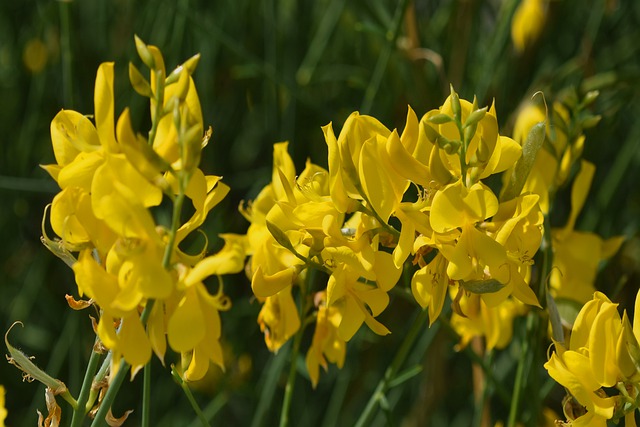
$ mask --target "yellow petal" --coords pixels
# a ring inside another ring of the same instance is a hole
[[[381,166],[382,160],[380,155],[377,138],[373,137],[364,143],[359,154],[358,172],[360,182],[373,210],[386,222],[401,201],[404,190],[407,181],[403,179],[395,180],[400,178],[394,171],[392,176]],[[399,139],[398,134],[394,131],[390,137],[391,138]],[[380,140],[380,144],[384,143]]]
[[[78,112],[70,110],[61,110],[54,118],[51,123],[50,128],[52,144],[56,161],[59,165],[63,167],[71,163],[80,152],[90,153],[101,149],[99,136],[95,128],[88,118]]]
[[[114,110],[115,104],[113,87],[114,71],[114,62],[107,62],[100,65],[98,69],[95,85],[94,100],[95,121],[98,134],[102,145],[107,152],[114,153],[118,152],[119,148],[115,139],[115,131]]]
[[[403,265],[405,261],[411,252],[415,239],[415,234],[416,230],[412,221],[405,215],[401,209],[396,211],[396,215],[400,220],[402,225],[400,235],[397,246],[393,251],[393,257],[394,265],[399,268]]]
[[[192,350],[205,336],[204,316],[199,303],[196,291],[194,287],[186,288],[185,294],[183,295],[174,312],[170,315],[167,327],[168,342],[172,349],[178,352],[184,352]]]
[[[402,273],[402,264],[397,268],[392,254],[380,251],[375,251],[375,262],[373,268],[376,278],[376,282],[381,290],[388,293],[398,282]]]
[[[386,143],[386,152],[390,159],[395,170],[399,175],[425,187],[428,187],[431,180],[431,175],[429,171],[429,167],[412,156],[412,147],[407,146],[401,139],[394,137],[392,132]],[[409,117],[408,122],[402,137],[404,140],[409,124]]]
[[[616,384],[618,375],[618,370],[616,354],[617,341],[621,333],[621,320],[617,310],[617,304],[604,303],[600,308],[599,312],[595,317],[589,337],[589,357],[594,375],[598,383],[606,387],[611,387]]]
[[[478,222],[493,216],[498,210],[499,203],[497,198],[493,192],[487,187],[478,182],[468,189],[462,185],[461,180],[449,185],[442,190],[437,192],[433,199],[431,210],[430,223],[435,232],[445,232],[463,225]]]
[[[252,278],[252,289],[255,295],[260,298],[265,298],[276,294],[293,283],[294,275],[295,272],[293,268],[289,268],[276,272],[275,274],[269,275],[263,273],[262,266],[258,266]]]
[[[587,198],[593,177],[595,173],[595,166],[591,163],[585,160],[582,160],[580,170],[577,175],[573,184],[571,194],[571,210],[569,218],[563,232],[566,233],[574,229],[576,220]]]
[[[342,213],[347,212],[351,203],[344,186],[342,175],[340,170],[341,168],[339,148],[331,123],[330,123],[322,128],[328,148],[328,158],[329,176],[330,194],[337,210]]]
[[[153,308],[148,321],[147,326],[151,347],[156,355],[164,365],[164,356],[166,352],[166,328],[164,310],[164,303],[161,301],[156,301]]]
[[[94,299],[101,307],[105,308],[109,307],[116,297],[119,291],[117,278],[109,274],[96,262],[91,253],[91,250],[83,250],[80,254],[77,262],[73,265],[76,281],[81,296],[85,294]]]
[[[245,236],[230,234],[221,234],[220,236],[225,240],[225,244],[221,250],[216,254],[205,258],[198,262],[185,278],[184,281],[187,286],[203,280],[207,277],[214,275],[232,274],[242,271],[244,267],[245,251]]]
[[[89,153],[81,153],[69,164],[61,169],[58,175],[58,183],[61,188],[74,187],[79,187],[88,192],[90,191],[94,175],[99,166],[103,164],[104,158],[101,152],[93,152]]]
[[[344,306],[340,308],[343,314],[341,322],[338,329],[338,336],[345,341],[349,341],[361,326],[365,319],[365,313],[360,308],[353,298],[344,298]]]
[[[150,360],[151,354],[151,346],[145,331],[136,312],[122,319],[120,331],[118,347],[126,361],[131,365],[132,377]]]

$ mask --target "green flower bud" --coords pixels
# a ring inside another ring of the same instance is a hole
[[[440,125],[440,124],[444,124],[450,122],[454,120],[453,118],[446,114],[441,113],[432,116],[427,119],[429,122]]]
[[[8,362],[24,372],[25,378],[37,380],[48,387],[51,388],[54,394],[61,394],[68,391],[66,385],[61,381],[52,377],[38,367],[32,362],[30,357],[25,354],[11,345],[8,340],[8,334],[17,323],[23,326],[22,322],[14,322],[5,335],[5,344],[10,354],[8,358]]]
[[[466,128],[475,124],[475,125],[482,120],[485,116],[487,111],[487,107],[483,107],[485,108],[474,110],[467,118],[463,126],[465,128]]]
[[[581,125],[583,129],[589,129],[595,127],[599,123],[602,118],[600,115],[589,115],[581,121]]]
[[[587,92],[581,104],[582,107],[586,107],[590,105],[596,100],[599,95],[599,91],[597,90],[594,90]]]
[[[129,64],[129,78],[132,86],[136,92],[142,96],[149,98],[153,98],[153,93],[149,83],[131,61]]]
[[[155,61],[153,56],[146,44],[136,35],[134,35],[135,43],[137,52],[143,62],[146,66],[152,70],[154,70],[156,67]]]
[[[181,65],[171,72],[169,76],[168,75],[165,81],[165,84],[168,85],[172,84],[178,81],[183,71],[187,71],[188,75],[192,75],[196,68],[199,62],[200,54],[196,54],[190,58]]]
[[[452,85],[450,85],[451,97],[451,107],[457,120],[461,120],[461,107],[460,100],[458,95],[454,90]]]
[[[466,291],[478,294],[491,293],[497,292],[503,288],[506,285],[495,279],[489,279],[487,280],[483,280],[459,281],[460,284]]]

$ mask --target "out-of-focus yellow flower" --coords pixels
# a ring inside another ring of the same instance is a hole
[[[434,150],[429,154],[429,160],[432,176],[443,184],[447,184],[456,179],[462,178],[465,185],[470,185],[493,174],[501,172],[512,166],[521,155],[521,150],[517,143],[510,138],[499,135],[495,106],[494,104],[488,109],[477,109],[476,105],[464,99],[458,99],[455,93],[448,97],[439,109],[428,112],[421,120],[421,128],[427,130],[424,135],[435,146],[443,145],[445,148]],[[454,105],[459,103],[460,119],[464,133],[474,130],[463,153],[460,148],[456,148],[461,142],[461,138],[469,138],[469,135],[460,135],[460,129],[454,121],[446,120],[440,124],[433,124],[434,117],[444,115],[451,117],[455,117]],[[466,170],[466,175],[462,177],[462,166],[464,162]],[[445,169],[438,173],[438,169]],[[440,138],[445,138],[445,143]],[[452,177],[447,179],[447,174]],[[471,120],[472,124],[466,122]]]
[[[469,294],[462,297],[459,302],[462,311],[466,318],[454,312],[451,318],[451,325],[460,337],[459,347],[464,347],[476,336],[484,337],[486,341],[486,348],[490,350],[494,348],[503,349],[510,343],[513,335],[513,318],[526,313],[526,306],[511,297],[495,307],[488,307],[479,294]]]
[[[224,369],[219,340],[221,331],[219,311],[229,310],[230,302],[220,288],[217,294],[210,295],[203,282],[207,277],[238,272],[243,269],[246,244],[244,236],[224,235],[225,245],[219,253],[205,258],[206,246],[198,255],[185,254],[177,245],[203,223],[211,209],[225,197],[230,189],[216,176],[206,176],[198,167],[201,151],[212,131],[204,132],[199,100],[191,74],[197,62],[197,55],[167,77],[162,56],[156,47],[146,45],[137,39],[144,53],[142,60],[151,68],[151,84],[132,65],[129,69],[134,90],[151,99],[153,125],[149,141],[133,131],[128,110],[124,111],[115,123],[114,63],[104,63],[98,69],[94,94],[94,125],[86,116],[74,111],[63,110],[52,120],[51,133],[56,164],[43,166],[63,189],[54,199],[51,209],[51,224],[67,252],[79,252],[77,261],[69,253],[80,295],[86,295],[101,309],[97,333],[103,345],[112,352],[112,375],[122,357],[130,364],[132,376],[148,362],[153,351],[163,361],[167,344],[187,361],[186,380],[195,380],[204,376],[211,361]],[[180,201],[183,196],[191,200],[194,212],[188,222],[173,224],[171,229],[157,225],[149,208],[160,205],[165,195]],[[145,325],[140,317],[142,309],[149,308],[150,300],[155,303]]]
[[[7,411],[5,407],[5,391],[4,386],[0,385],[0,427],[5,427],[5,422],[7,415]]]
[[[36,74],[42,71],[48,62],[49,54],[47,47],[43,41],[37,37],[29,40],[26,44],[23,51],[23,61],[25,66],[32,74]]]
[[[326,292],[319,292],[315,298],[318,305],[318,310],[315,329],[311,345],[306,356],[306,364],[313,387],[315,388],[319,379],[319,368],[321,367],[326,371],[328,368],[327,361],[336,364],[338,368],[342,368],[345,359],[346,351],[346,342],[339,337],[338,330],[339,326],[342,320],[342,313],[335,307],[328,307],[326,303]]]
[[[391,332],[387,328],[375,319],[387,306],[389,302],[389,298],[386,292],[374,285],[359,282],[360,275],[345,266],[338,266],[330,277],[327,286],[327,304],[331,307],[335,307],[341,314],[342,319],[338,328],[338,336],[345,341],[349,341],[364,322],[375,332],[380,335],[385,335]]]
[[[624,416],[629,422],[637,409],[638,388],[640,384],[640,373],[637,367],[640,360],[640,347],[637,340],[640,335],[640,322],[637,315],[632,328],[625,311],[622,319],[617,310],[617,304],[613,304],[603,293],[596,292],[580,311],[575,321],[567,350],[557,342],[555,352],[545,366],[551,376],[568,390],[575,399],[587,411],[572,411],[573,405],[565,405],[565,416],[569,419],[570,425],[606,425],[606,420],[611,419],[618,420]],[[635,308],[640,308],[640,291],[636,297]]]
[[[550,285],[555,297],[570,299],[584,304],[595,291],[594,282],[596,277],[598,264],[603,260],[608,259],[616,253],[624,241],[623,235],[605,240],[594,233],[574,230],[575,223],[587,197],[595,171],[594,165],[582,159],[580,170],[576,177],[572,188],[571,199],[571,211],[565,228],[552,230],[552,241],[554,253],[554,268],[551,272]]]
[[[265,337],[265,342],[270,351],[277,352],[281,346],[285,344],[298,330],[300,326],[300,319],[296,305],[291,294],[291,287],[289,286],[275,294],[266,298],[258,316],[258,322]]]
[[[533,44],[539,37],[543,30],[546,19],[547,5],[547,0],[522,0],[515,12],[512,20],[511,31],[512,40],[516,51],[520,54]]]

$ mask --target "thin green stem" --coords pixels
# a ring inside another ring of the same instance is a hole
[[[65,108],[74,108],[73,92],[73,88],[72,84],[73,80],[72,69],[72,56],[70,44],[70,23],[69,10],[71,2],[65,1],[59,1],[59,6],[61,33],[62,70],[63,86],[63,95]]]
[[[369,114],[383,77],[393,49],[395,48],[400,29],[409,0],[403,0],[398,4],[390,32],[387,33],[387,42],[377,61],[372,77],[366,90],[360,111],[364,114]]]
[[[88,411],[87,406],[89,399],[93,381],[93,377],[98,367],[100,357],[99,353],[95,351],[95,343],[85,373],[85,374],[77,402],[77,406],[74,410],[71,423],[71,427],[77,427],[81,426],[85,416]],[[96,338],[96,344],[98,341]]]
[[[91,427],[99,427],[106,426],[107,424],[105,419],[122,384],[131,366],[122,358],[119,365],[118,370],[115,376],[112,380],[91,425]]]
[[[155,74],[156,85],[155,98],[155,107],[153,112],[152,121],[152,126],[149,132],[148,144],[153,146],[157,132],[161,116],[164,106],[164,93],[165,85],[164,78],[163,74],[161,70],[152,70]]]
[[[529,363],[528,362],[530,358],[530,339],[536,336],[532,333],[535,331],[538,317],[537,313],[532,311],[528,314],[526,326],[526,333],[522,337],[522,345],[519,363],[518,365],[511,403],[507,427],[515,427],[517,421],[517,417],[519,409],[520,398],[525,385],[525,377]]]
[[[179,176],[179,191],[177,196],[174,201],[171,228],[169,234],[169,240],[165,249],[163,260],[163,265],[166,270],[171,266],[171,257],[175,243],[177,231],[179,227],[182,208],[185,196],[186,187],[188,183],[188,177]],[[91,426],[96,427],[105,425],[105,418],[119,389],[130,366],[124,359],[122,359],[117,373],[111,382],[99,409]],[[140,317],[143,328],[146,324],[153,308],[155,300],[149,299]]]
[[[289,415],[292,397],[295,383],[297,367],[297,360],[304,328],[303,324],[295,335],[290,359],[290,368],[286,385],[283,403],[281,410],[280,423],[280,427],[286,427],[289,422]]]
[[[383,378],[381,379],[356,423],[356,427],[370,426],[377,407],[385,398],[385,394],[388,389],[390,384],[395,378],[405,361],[419,334],[424,330],[424,326],[428,318],[428,310],[421,310],[415,319],[390,365],[387,369]]]
[[[308,324],[305,316],[310,307],[310,302],[307,297],[307,293],[312,281],[313,274],[309,270],[305,283],[300,286],[300,310],[299,315],[301,319],[305,319],[302,323],[294,338],[290,361],[290,368],[286,385],[280,419],[280,427],[287,427],[289,420],[289,414],[295,383],[297,367],[297,360],[300,349],[301,340],[305,329]]]
[[[150,419],[151,381],[151,364],[150,362],[145,365],[143,375],[143,389],[141,423],[142,427],[149,427],[150,423]]]
[[[172,369],[172,376],[176,382],[181,388],[185,394],[193,409],[201,423],[202,427],[211,427],[203,412],[194,397],[191,391],[188,386],[183,380],[179,374],[177,373],[175,369]]]
[[[463,350],[470,359],[472,363],[476,364],[481,367],[488,381],[494,388],[498,396],[504,405],[508,406],[511,405],[511,396],[509,392],[499,380],[495,376],[495,372],[487,361],[474,352],[469,346],[465,346]],[[460,341],[460,337],[447,320],[442,315],[439,319],[439,323],[443,325],[448,332],[454,337],[455,341]]]

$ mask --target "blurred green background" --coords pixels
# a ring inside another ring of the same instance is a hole
[[[148,130],[147,104],[130,87],[127,76],[128,60],[139,66],[132,35],[161,48],[168,70],[199,51],[203,55],[195,75],[206,124],[213,126],[214,138],[203,154],[202,170],[222,176],[233,192],[217,207],[204,227],[215,249],[219,232],[245,232],[247,224],[237,211],[239,201],[253,198],[270,179],[272,143],[286,140],[299,171],[307,157],[326,167],[326,147],[320,127],[332,121],[337,131],[351,111],[372,114],[389,127],[402,129],[409,104],[419,116],[444,102],[451,82],[462,97],[470,100],[476,93],[481,107],[495,100],[502,134],[509,135],[519,105],[541,89],[549,102],[571,87],[582,94],[597,88],[601,94],[591,110],[603,117],[598,126],[588,131],[584,157],[598,165],[592,191],[577,228],[596,231],[606,237],[624,233],[630,240],[604,269],[597,285],[608,290],[625,284],[617,299],[624,303],[638,288],[640,193],[640,2],[623,0],[551,0],[543,33],[521,56],[516,53],[510,38],[510,23],[518,0],[400,0],[235,1],[158,0],[30,1],[0,2],[0,324],[2,333],[17,319],[26,325],[12,331],[11,340],[77,393],[93,338],[87,312],[71,312],[64,299],[65,292],[77,296],[72,272],[39,243],[42,212],[58,190],[55,184],[38,165],[54,162],[49,135],[49,122],[62,107],[92,115],[95,71],[102,61],[116,61],[116,114],[131,105],[136,130]],[[278,419],[286,373],[288,345],[276,356],[268,354],[255,319],[260,306],[252,298],[248,280],[241,275],[226,280],[235,308],[222,316],[228,365],[226,374],[216,371],[201,385],[195,397],[217,425],[273,425]],[[301,359],[292,413],[295,425],[349,426],[357,418],[417,311],[415,304],[396,296],[381,319],[394,333],[383,340],[364,330],[349,344],[346,365],[341,372],[332,366],[313,392]],[[422,336],[412,361],[425,369],[406,386],[390,394],[394,425],[468,426],[478,419],[472,403],[470,362],[464,353],[453,352],[454,337],[436,326]],[[35,425],[37,408],[44,412],[43,386],[21,382],[20,371],[0,362],[0,383],[6,387],[9,426]],[[187,425],[195,418],[183,394],[156,359],[152,411],[153,426]],[[496,371],[509,384],[518,347],[513,345],[493,359]],[[140,377],[116,400],[116,416],[128,408],[139,408]],[[492,407],[495,418],[504,417],[508,410],[497,398]],[[138,423],[135,411],[126,425]],[[390,421],[379,415],[376,426]]]

